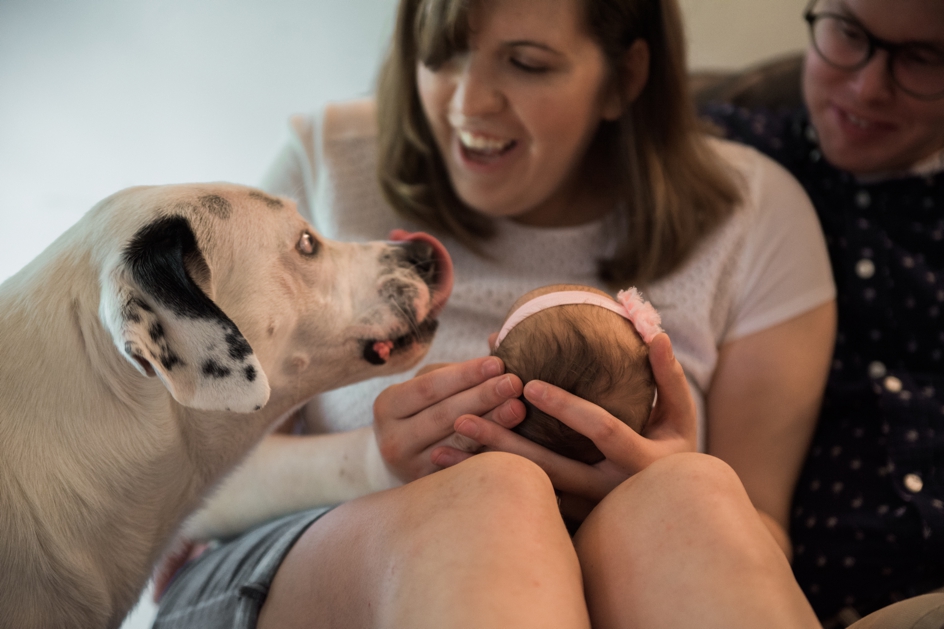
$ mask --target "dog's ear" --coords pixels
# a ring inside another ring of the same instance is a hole
[[[268,381],[250,345],[234,323],[204,292],[195,280],[195,275],[205,287],[210,282],[209,271],[189,222],[182,216],[168,216],[157,219],[139,230],[128,244],[104,281],[100,314],[119,351],[144,375],[159,376],[174,398],[182,405],[196,409],[247,412],[258,410],[267,402],[269,394]]]

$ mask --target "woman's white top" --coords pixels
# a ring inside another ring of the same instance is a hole
[[[596,276],[596,259],[615,248],[613,216],[574,227],[548,228],[525,226],[510,220],[497,220],[497,235],[482,244],[488,258],[473,253],[449,235],[433,232],[396,214],[382,196],[376,176],[377,144],[374,103],[371,99],[330,105],[317,115],[291,117],[289,139],[261,184],[266,191],[297,200],[299,210],[323,236],[344,241],[385,240],[392,228],[431,232],[448,248],[455,266],[455,285],[431,349],[422,364],[460,361],[488,354],[488,334],[498,331],[514,300],[531,289],[555,283],[583,284],[608,290]],[[722,344],[773,326],[806,312],[834,298],[835,291],[824,241],[814,210],[801,186],[782,168],[750,147],[719,140],[710,141],[720,160],[727,162],[743,182],[743,203],[727,221],[705,238],[679,270],[642,289],[659,311],[678,358],[686,372],[700,415],[699,446],[704,451],[704,401]],[[308,406],[307,419],[312,432],[336,432],[370,425],[374,398],[388,385],[411,378],[413,372],[375,379],[324,394]]]

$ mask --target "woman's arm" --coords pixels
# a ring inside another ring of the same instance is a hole
[[[722,347],[706,400],[708,421],[707,432],[708,452],[726,461],[738,474],[759,513],[788,557],[792,555],[788,533],[789,510],[794,489],[815,425],[830,363],[835,336],[836,314],[835,302],[831,301],[797,317],[762,331],[725,343]]]

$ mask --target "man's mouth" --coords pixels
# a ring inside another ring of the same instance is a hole
[[[431,341],[438,326],[438,320],[428,317],[424,321],[411,327],[410,331],[396,338],[383,340],[371,339],[363,341],[363,356],[366,361],[375,365],[382,365],[387,363],[392,355],[401,350],[411,347],[415,344],[425,344]]]
[[[865,131],[891,130],[894,126],[889,123],[867,118],[857,115],[842,107],[836,106],[836,110],[840,118],[852,127]]]
[[[848,112],[843,112],[847,120],[848,121],[855,126],[862,129],[867,129],[872,126],[870,122],[864,119],[858,117]]]

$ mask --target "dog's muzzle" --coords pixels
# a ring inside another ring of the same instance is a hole
[[[402,265],[412,270],[429,288],[430,300],[427,314],[422,321],[410,321],[410,331],[394,339],[376,340],[366,340],[364,344],[363,357],[367,362],[377,365],[386,364],[392,352],[417,344],[428,344],[432,339],[438,326],[436,318],[445,306],[453,286],[453,264],[445,247],[435,238],[422,232],[410,233],[403,230],[394,230],[390,235],[390,240],[398,246],[402,259]]]

